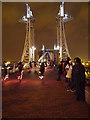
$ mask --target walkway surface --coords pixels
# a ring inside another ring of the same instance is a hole
[[[66,82],[65,81],[64,76],[61,77],[61,81],[56,81],[57,77],[57,73],[56,71],[51,69],[52,68],[48,68],[45,73],[44,79],[43,80],[39,79],[39,78],[38,74],[35,74],[33,69],[30,73],[28,71],[24,71],[24,74],[23,79],[21,83],[17,80],[17,74],[13,75],[11,75],[9,80],[4,83],[3,90],[3,107],[2,111],[3,115],[3,118],[88,118],[88,114],[89,110],[88,105],[86,102],[80,101],[76,101],[76,97],[74,93],[68,92],[67,93],[68,86]]]

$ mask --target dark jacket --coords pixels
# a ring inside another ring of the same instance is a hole
[[[78,65],[74,65],[72,71],[72,80],[74,81],[76,89],[81,89],[85,87],[85,69],[83,65],[81,64],[76,64]]]
[[[62,64],[59,64],[58,67],[58,74],[62,74],[63,73],[62,68]]]

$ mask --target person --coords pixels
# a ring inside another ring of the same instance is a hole
[[[40,67],[41,76],[43,76],[44,75],[45,67],[43,62]]]
[[[74,84],[74,86],[76,90],[76,98],[77,100],[81,100],[85,101],[85,69],[83,65],[81,63],[81,59],[77,57],[74,59],[75,63],[75,64],[72,69],[72,80]]]
[[[30,68],[32,68],[32,62],[30,60],[29,66],[30,64]]]
[[[23,66],[22,62],[19,62],[18,65],[19,73],[18,78],[20,81],[20,83],[23,75]]]
[[[7,67],[4,63],[3,68],[2,75],[2,79],[5,80],[9,78],[9,75],[7,69],[8,65]]]
[[[34,67],[36,67],[36,61],[34,61]]]
[[[66,63],[67,62],[63,61],[63,65],[62,66],[64,67],[62,67],[64,75],[66,76],[66,72],[65,67],[66,67]]]
[[[34,67],[35,69],[34,73],[37,73],[36,68],[36,61],[34,61]]]
[[[60,81],[61,74],[63,73],[62,68],[62,62],[60,62],[60,64],[58,66],[58,76],[57,81]]]
[[[68,84],[70,88],[71,89],[66,90],[69,91],[74,92],[72,88],[72,62],[73,61],[69,60],[69,64],[67,64],[65,68],[67,72],[66,77]]]

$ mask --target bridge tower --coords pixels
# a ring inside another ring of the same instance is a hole
[[[27,15],[22,17],[22,21],[21,19],[20,22],[26,23],[26,35],[25,40],[24,47],[21,59],[21,61],[25,63],[29,63],[30,61],[34,61],[35,59],[35,52],[36,48],[34,46],[34,26],[35,18],[32,13],[32,10],[31,12],[29,5],[28,7],[28,3],[26,3],[27,9]]]
[[[57,26],[57,45],[56,49],[59,50],[59,55],[60,53],[59,58],[61,62],[62,59],[66,59],[67,57],[71,57],[70,56],[67,45],[66,41],[65,30],[65,23],[73,19],[72,18],[71,16],[68,16],[68,14],[64,14],[64,2],[62,2],[61,6],[60,4],[60,9],[58,14],[56,18]]]

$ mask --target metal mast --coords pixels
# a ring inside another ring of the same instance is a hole
[[[24,47],[22,55],[21,60],[22,61],[25,63],[29,63],[30,61],[34,61],[35,57],[35,54],[34,53],[36,48],[34,46],[34,28],[33,24],[35,21],[35,19],[33,15],[31,10],[30,9],[30,8],[26,2],[27,10],[27,15],[22,17],[22,20],[19,22],[23,22],[26,23],[26,35]]]
[[[57,26],[57,47],[59,51],[60,55],[59,57],[61,62],[62,59],[66,59],[67,57],[71,57],[70,56],[67,45],[66,41],[65,30],[65,22],[67,22],[73,19],[71,18],[73,17],[66,15],[68,14],[64,14],[64,2],[62,2],[61,6],[60,4],[60,9],[58,14],[56,18]]]

